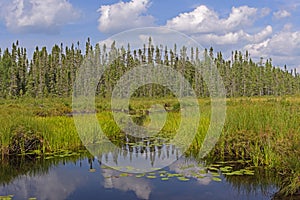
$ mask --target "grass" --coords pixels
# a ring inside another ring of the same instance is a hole
[[[265,97],[263,98],[245,98],[227,99],[227,106],[226,121],[219,140],[215,147],[207,157],[213,161],[228,160],[251,160],[252,166],[274,169],[282,178],[282,186],[279,195],[295,194],[300,187],[300,123],[300,97]],[[70,115],[72,102],[70,98],[62,99],[57,98],[51,99],[30,99],[23,98],[14,100],[0,100],[0,150],[3,158],[9,154],[25,154],[34,150],[41,153],[54,152],[64,150],[70,150],[75,151],[84,148],[76,130],[73,119]],[[159,136],[171,139],[179,128],[180,120],[180,106],[175,98],[168,99],[131,99],[129,111],[141,123],[149,123],[149,118],[143,118],[145,111],[155,104],[163,105],[168,112],[166,122]],[[104,132],[116,144],[121,145],[122,136],[120,129],[114,121],[110,109],[110,101],[106,99],[96,99],[96,105],[97,117]],[[197,158],[210,123],[210,102],[208,98],[199,100],[201,114],[199,128],[194,140],[186,154]],[[90,142],[92,143],[102,138],[94,138]]]
[[[237,101],[229,101],[226,122],[220,139],[214,150],[210,156],[217,160],[224,159],[250,159],[255,167],[263,167],[276,170],[281,175],[283,180],[281,186],[282,187],[278,195],[286,195],[296,193],[300,187],[300,129],[300,101],[291,98],[289,99],[266,98],[264,99],[241,99]]]

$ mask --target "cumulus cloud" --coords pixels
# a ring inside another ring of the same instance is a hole
[[[182,31],[190,33],[209,32],[214,31],[221,28],[215,23],[219,21],[218,15],[214,11],[209,9],[206,6],[202,5],[198,7],[193,11],[188,13],[182,13],[180,14],[176,17],[170,20],[168,20],[166,26],[169,28],[175,29],[179,31]]]
[[[148,181],[141,179],[137,179],[135,176],[131,177],[122,177],[122,179],[118,178],[113,178],[119,175],[118,174],[115,170],[109,169],[102,169],[102,174],[104,177],[108,177],[110,178],[105,178],[104,183],[104,187],[107,188],[112,188],[127,192],[129,191],[133,191],[139,199],[149,199],[152,189],[152,187]]]
[[[251,8],[247,6],[235,7],[232,8],[231,12],[227,18],[219,18],[219,14],[203,5],[199,6],[191,12],[183,13],[180,14],[176,17],[170,20],[168,20],[166,25],[167,27],[188,33],[200,33],[217,32],[232,31],[237,30],[243,27],[253,24],[257,14],[257,8]]]
[[[257,57],[263,57],[267,58],[271,57],[277,64],[281,65],[288,64],[293,67],[298,66],[299,66],[300,53],[300,31],[296,31],[294,32],[283,29],[282,31],[263,41],[259,43],[252,43],[245,46],[244,49],[249,50],[252,56]]]
[[[200,35],[196,38],[200,41],[209,41],[209,42],[214,44],[221,45],[235,44],[240,43],[240,44],[250,42],[260,42],[262,41],[272,34],[273,31],[272,26],[269,25],[266,27],[261,31],[253,35],[249,34],[242,30],[234,32],[229,32],[225,34],[220,34],[222,35],[212,33],[208,34]]]
[[[122,1],[118,3],[110,5],[105,5],[101,6],[98,10],[100,13],[100,17],[98,20],[99,23],[98,28],[101,32],[108,33],[113,33],[117,32],[131,28],[150,26],[154,25],[154,17],[146,14],[147,10],[150,5],[150,0],[132,0],[129,2],[124,2]]]
[[[288,17],[292,16],[291,15],[291,13],[285,10],[280,10],[278,11],[273,13],[273,15],[276,19],[280,19]]]
[[[12,182],[12,183],[5,187],[0,187],[0,194],[14,194],[14,198],[19,199],[27,199],[33,196],[42,199],[55,200],[62,199],[66,199],[78,188],[85,184],[86,180],[85,180],[83,175],[78,175],[71,178],[72,174],[67,170],[61,172],[51,171],[46,174],[37,175],[32,177],[26,175],[20,176]]]
[[[246,6],[236,7],[232,7],[231,12],[225,17],[220,17],[220,14],[202,4],[190,12],[182,13],[172,19],[168,20],[166,24],[166,27],[184,32],[196,39],[197,41],[206,46],[211,45],[215,47],[224,47],[230,45],[235,45],[235,48],[241,48],[245,45],[250,43],[260,43],[272,35],[273,29],[271,25],[267,25],[260,30],[257,28],[253,29],[253,25],[257,19],[267,16],[270,12],[270,9],[266,8],[259,9]]]
[[[266,16],[270,14],[271,10],[270,8],[262,8],[260,12],[261,17],[262,17]]]
[[[201,5],[194,9],[192,12],[182,13],[172,19],[168,20],[166,24],[166,27],[170,28],[187,33],[204,45],[222,46],[235,45],[242,47],[250,42],[253,43],[258,43],[263,41],[273,33],[273,29],[272,26],[268,25],[258,32],[257,29],[253,32],[249,33],[245,30],[248,28],[252,28],[254,23],[258,18],[266,16],[270,13],[270,9],[266,8],[259,9],[246,6],[236,7],[232,7],[231,11],[227,17],[221,17],[218,13],[204,5]]]
[[[227,19],[223,20],[221,20],[221,24],[223,24],[230,30],[247,26],[252,25],[256,17],[257,13],[257,8],[251,8],[247,6],[243,6],[237,8],[233,7],[230,15]]]
[[[199,5],[189,12],[181,13],[167,21],[164,27],[183,32],[197,40],[201,44],[207,47],[212,46],[216,49],[221,50],[225,55],[233,50],[249,50],[252,56],[257,58],[264,57],[270,57],[279,62],[275,63],[281,65],[287,64],[296,66],[297,60],[299,60],[298,52],[300,52],[300,47],[299,43],[300,37],[300,32],[292,32],[292,25],[287,23],[281,31],[274,31],[272,25],[264,25],[258,22],[260,19],[270,15],[272,9],[266,8],[256,8],[247,6],[233,7],[230,11],[227,16],[222,15],[214,10],[204,5]],[[107,33],[111,33],[131,28],[145,26],[154,25],[154,17],[146,14],[150,4],[150,0],[132,0],[129,2],[120,2],[115,4],[103,6],[98,10],[101,14],[99,20],[99,30]],[[286,10],[281,10],[272,13],[274,19],[279,19],[291,16],[291,13]],[[142,34],[137,38],[145,42],[147,37],[152,34],[146,34],[146,37]]]
[[[1,11],[0,17],[4,19],[6,27],[11,31],[19,33],[28,32],[43,32],[47,33],[58,32],[62,26],[68,23],[72,22],[78,18],[80,14],[68,1],[64,0],[16,0],[10,1],[2,0]]]

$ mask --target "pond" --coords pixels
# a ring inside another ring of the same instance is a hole
[[[2,161],[0,172],[0,195],[2,199],[41,199],[58,200],[70,199],[74,200],[89,199],[176,199],[214,199],[218,200],[237,199],[272,199],[272,197],[278,190],[278,186],[276,176],[271,172],[264,170],[255,169],[248,166],[246,161],[226,162],[220,162],[210,163],[204,160],[200,160],[186,154],[177,158],[174,163],[161,169],[152,168],[152,171],[137,173],[125,172],[130,171],[136,172],[139,170],[134,168],[137,157],[141,156],[148,161],[150,166],[155,166],[155,158],[163,156],[157,151],[149,151],[149,157],[132,147],[128,155],[123,155],[113,156],[114,152],[107,152],[102,155],[94,156],[85,151],[75,152],[64,151],[39,157],[29,155],[21,157],[21,156],[8,159]],[[175,150],[166,146],[161,148],[169,155],[177,155]],[[108,163],[110,156],[115,158],[115,165],[113,169],[103,163]],[[129,165],[124,167],[124,160],[128,161]]]

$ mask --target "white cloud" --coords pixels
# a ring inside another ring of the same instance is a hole
[[[227,17],[220,17],[219,13],[215,12],[204,5],[202,5],[189,12],[180,14],[172,19],[168,20],[165,26],[186,33],[196,39],[197,41],[206,46],[223,47],[230,45],[235,45],[230,47],[238,49],[250,43],[259,43],[271,36],[273,29],[270,25],[265,26],[262,30],[254,29],[253,26],[257,19],[269,15],[271,9],[265,8],[259,9],[246,6],[236,7],[232,7],[231,11]]]
[[[268,58],[272,58],[276,65],[282,65],[287,64],[291,66],[298,67],[299,54],[300,50],[300,31],[292,32],[292,24],[286,24],[281,31],[274,31],[272,25],[262,25],[256,26],[259,19],[270,15],[271,11],[269,8],[256,8],[245,6],[237,7],[233,7],[228,15],[224,16],[204,5],[199,5],[190,12],[180,13],[176,17],[169,19],[163,27],[173,29],[185,33],[198,41],[202,45],[208,48],[212,46],[219,51],[220,49],[225,55],[233,50],[249,50],[252,56],[258,58],[263,57]],[[98,10],[102,13],[99,19],[99,29],[103,32],[114,32],[130,28],[151,25],[154,23],[154,18],[146,14],[147,10],[150,5],[149,0],[132,0],[126,3],[122,2],[107,6],[103,6]],[[287,10],[280,10],[271,14],[277,19],[292,16]],[[140,40],[147,42],[148,35],[152,35],[154,33],[142,33],[134,40]],[[155,38],[155,42],[160,42],[160,40]]]
[[[202,4],[190,12],[182,13],[166,22],[166,27],[174,29],[183,32],[196,39],[201,44],[208,48],[211,46],[218,51],[222,51],[225,56],[230,54],[231,50],[249,50],[252,58],[255,60],[261,57],[268,58],[272,58],[275,65],[284,66],[286,63],[289,68],[299,67],[300,53],[300,31],[292,31],[292,24],[286,24],[281,31],[274,31],[272,25],[265,25],[261,30],[257,25],[259,19],[270,15],[271,11],[269,8],[252,8],[247,6],[233,7],[228,15],[222,18],[220,14]],[[274,18],[282,18],[292,16],[287,10],[280,10],[280,11],[272,13]]]
[[[237,44],[237,43],[241,44],[249,42],[260,42],[262,41],[272,34],[272,28],[269,24],[267,27],[265,27],[262,31],[252,35],[247,33],[246,32],[242,30],[234,32],[227,32],[229,33],[218,35],[220,34],[213,34],[213,33],[201,35],[197,37],[196,38],[200,41],[204,41],[202,42],[208,41],[211,43],[219,45]]]
[[[229,14],[228,18],[224,18],[220,19],[218,13],[208,8],[204,5],[199,6],[191,12],[178,14],[178,16],[170,20],[168,20],[166,26],[169,28],[175,29],[181,31],[192,34],[197,33],[202,33],[221,32],[232,31],[240,29],[240,28],[252,25],[256,18],[257,13],[257,9],[246,6],[237,7],[233,7],[230,14]]]
[[[262,8],[260,12],[261,16],[262,17],[266,16],[270,14],[271,10],[270,8]]]
[[[292,16],[291,15],[291,13],[285,10],[280,10],[278,11],[273,13],[273,15],[276,19],[280,19],[288,17]]]
[[[3,1],[1,7],[1,12],[0,16],[4,19],[6,27],[13,32],[46,32],[44,33],[58,32],[62,26],[68,23],[72,22],[79,17],[79,13],[68,1],[64,0],[15,0],[11,1]]]
[[[14,194],[14,198],[19,199],[27,199],[33,196],[39,199],[57,200],[60,199],[67,199],[69,196],[71,194],[86,183],[85,176],[78,174],[70,178],[73,174],[71,173],[72,171],[66,169],[61,172],[59,170],[55,171],[51,170],[46,174],[42,174],[33,176],[23,175],[17,178],[11,183],[5,187],[0,187],[0,194]]]
[[[255,8],[251,8],[247,6],[244,6],[236,8],[234,6],[230,15],[227,19],[221,21],[221,24],[223,24],[230,30],[247,26],[252,25],[253,21],[254,22],[256,14],[257,14],[257,9]]]
[[[292,67],[297,67],[299,66],[300,54],[300,31],[296,31],[294,32],[283,29],[282,31],[263,41],[259,43],[252,43],[245,46],[244,49],[249,51],[252,56],[258,58],[260,57],[269,58],[271,57],[276,64],[279,65],[284,66],[282,65],[287,64]]]
[[[148,47],[149,37],[153,38],[152,39],[152,43],[154,46],[158,45],[158,46],[162,45],[170,48],[174,47],[175,42],[178,48],[178,49],[183,46],[189,47],[194,46],[192,47],[198,46],[197,42],[192,40],[191,38],[174,30],[163,27],[147,27],[143,28],[139,28],[126,31],[119,34],[114,35],[104,40],[99,42],[100,45],[106,44],[107,48],[109,48],[114,40],[117,48],[123,47],[127,48],[129,42],[131,50],[143,49],[143,43]]]
[[[109,33],[113,33],[132,28],[150,26],[154,25],[154,17],[150,15],[146,15],[147,10],[150,5],[150,0],[132,0],[129,2],[120,2],[115,4],[109,5],[105,5],[101,6],[98,10],[100,13],[100,17],[98,20],[99,24],[98,29],[102,32]]]
[[[220,27],[217,25],[219,20],[217,13],[209,9],[206,6],[202,5],[198,7],[193,11],[188,13],[182,13],[180,14],[176,17],[170,20],[168,20],[166,25],[168,28],[177,29],[175,30],[191,33],[199,33],[215,31],[217,28],[219,31]]]
[[[104,183],[104,188],[112,188],[127,192],[129,191],[133,191],[139,199],[145,199],[145,200],[149,199],[152,189],[152,187],[149,182],[143,179],[137,179],[135,176],[131,177],[113,178],[119,175],[119,173],[114,170],[110,169],[102,169],[102,174],[104,177],[108,177],[110,178],[105,178]]]

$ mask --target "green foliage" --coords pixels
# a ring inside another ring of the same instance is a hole
[[[281,191],[282,194],[288,194],[295,193],[299,187],[300,165],[299,166],[300,154],[299,150],[300,142],[299,132],[300,110],[299,97],[293,96],[279,97],[241,98],[227,99],[227,116],[223,132],[217,144],[209,156],[207,160],[220,161],[234,160],[246,162],[250,165],[272,169],[282,174],[284,186]],[[2,158],[9,154],[30,154],[43,155],[50,160],[56,157],[55,152],[63,150],[75,150],[83,148],[81,141],[78,135],[72,118],[70,98],[52,98],[36,99],[23,97],[18,99],[0,101],[0,147]],[[96,106],[100,111],[97,116],[102,129],[108,138],[115,144],[120,147],[126,146],[132,148],[136,146],[142,148],[151,147],[149,148],[159,147],[163,144],[167,144],[170,138],[174,136],[180,125],[181,112],[173,112],[170,108],[167,113],[167,120],[161,132],[156,135],[157,139],[151,138],[144,141],[139,141],[132,137],[125,143],[125,137],[115,122],[108,106],[110,100],[104,99],[96,99]],[[201,106],[200,126],[193,142],[186,154],[197,158],[210,123],[210,100],[202,99],[198,101]],[[142,113],[152,105],[159,104],[164,105],[168,108],[176,107],[178,102],[173,98],[168,99],[160,98],[154,100],[150,98],[137,99],[133,98],[130,102],[132,113]],[[221,171],[230,175],[237,175],[241,172],[235,172],[231,168],[212,165],[209,170]],[[253,171],[241,171],[245,174],[253,175]],[[62,158],[70,153],[61,153]],[[93,142],[102,138],[92,138]],[[148,119],[140,121],[141,125]]]
[[[227,97],[254,96],[279,95],[291,95],[300,93],[300,75],[294,70],[289,71],[285,68],[273,67],[271,59],[258,63],[254,63],[247,52],[243,56],[242,52],[234,51],[231,60],[224,60],[221,52],[217,52],[217,57],[214,57],[214,53],[212,48],[208,51],[204,51],[204,60],[200,59],[202,52],[197,49],[190,49],[191,55],[187,55],[188,49],[183,46],[180,50],[180,54],[176,56],[177,46],[175,45],[173,49],[166,47],[163,53],[159,46],[154,47],[150,38],[148,46],[144,45],[144,49],[131,50],[129,44],[127,50],[123,47],[117,48],[115,42],[108,53],[107,48],[98,44],[93,48],[89,39],[86,44],[85,53],[78,47],[73,46],[64,48],[63,44],[53,46],[50,53],[45,47],[35,49],[32,58],[27,57],[26,48],[20,47],[18,42],[12,44],[11,52],[7,47],[0,57],[0,97],[9,98],[16,98],[21,96],[42,97],[67,97],[71,96],[74,84],[76,73],[85,59],[89,56],[95,57],[95,70],[102,70],[104,66],[100,63],[110,62],[109,68],[104,73],[98,84],[96,94],[101,97],[105,98],[110,97],[116,83],[125,73],[133,68],[142,64],[147,64],[151,65],[160,64],[164,64],[180,72],[190,83],[194,87],[196,94],[200,97],[207,97],[210,95],[206,84],[203,78],[205,67],[198,72],[194,69],[198,67],[207,64],[208,60],[212,60],[216,66],[223,80]],[[134,94],[135,97],[164,97],[173,95],[169,89],[156,84],[149,84],[139,88]],[[91,74],[95,72],[85,72]],[[211,74],[212,79],[215,74]],[[168,74],[162,74],[163,77]]]

